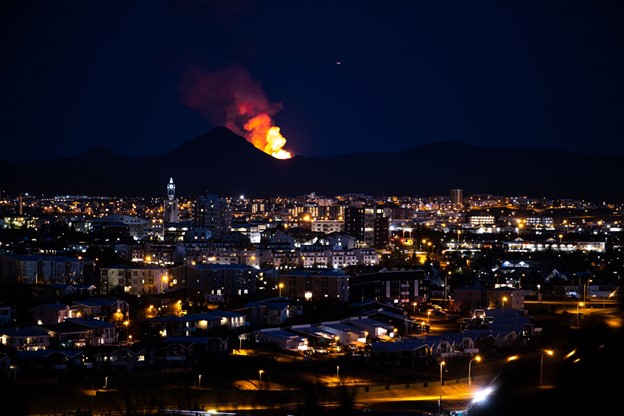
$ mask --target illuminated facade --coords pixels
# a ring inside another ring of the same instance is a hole
[[[178,201],[175,197],[175,185],[171,177],[167,187],[167,198],[164,203],[164,223],[175,223],[179,222],[179,206]]]
[[[298,270],[287,271],[282,273],[279,278],[279,283],[284,285],[282,291],[289,299],[300,300],[319,300],[323,298],[334,298],[346,303],[349,299],[349,275],[343,271],[335,269],[309,270],[296,269]]]
[[[344,233],[356,238],[360,247],[373,247],[380,248],[386,246],[389,241],[389,220],[385,215],[385,210],[381,207],[358,207],[352,206],[345,209],[345,222]]]
[[[463,207],[463,189],[451,189],[450,192],[450,196],[451,204],[455,207],[459,208]]]
[[[229,202],[224,198],[220,198],[214,194],[207,194],[198,198],[194,204],[193,213],[193,224],[195,227],[209,229],[214,237],[218,239],[230,231],[232,220],[232,212]]]

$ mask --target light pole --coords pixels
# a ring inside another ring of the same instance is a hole
[[[427,311],[427,324],[430,325],[430,317],[431,311]]]
[[[605,307],[605,302],[608,297],[610,299],[615,293],[615,291],[611,293],[608,296],[604,297],[603,298],[603,310]]]
[[[258,388],[260,391],[261,387],[261,378],[264,371],[265,370],[259,370],[259,383]]]
[[[108,376],[105,376],[104,390],[105,389],[106,389],[108,385]]]
[[[502,309],[505,309],[505,302],[507,301],[507,297],[505,296],[503,296],[502,299]]]
[[[539,385],[542,386],[543,367],[543,360],[545,355],[547,355],[552,356],[554,352],[553,350],[545,350],[543,354],[541,355],[540,364],[540,374]]]
[[[481,358],[478,354],[477,356],[469,361],[468,374],[468,381],[469,387],[472,383],[471,382],[471,366],[473,361],[481,362]]]
[[[450,270],[446,275],[445,273],[444,286],[444,294],[443,305],[447,310],[449,307],[449,305],[447,303],[448,284],[447,282],[448,280],[448,276],[452,275],[451,274]]]
[[[202,376],[200,373],[198,376],[198,388],[201,389],[201,380]]]
[[[284,286],[284,284],[280,282],[278,285],[279,291],[279,297],[283,296],[282,295],[282,290]]]
[[[443,366],[445,365],[445,361],[441,361],[440,364],[440,392],[438,404],[438,414],[441,414],[441,405],[442,396],[443,376]]]
[[[340,378],[339,373],[340,366],[338,365],[336,366],[336,370],[337,384],[341,383],[340,382]]]
[[[416,314],[417,302],[414,302],[413,304],[414,312],[414,316],[416,316]]]
[[[576,318],[577,327],[579,324],[579,307],[583,307],[584,305],[584,303],[583,302],[579,302],[577,305],[576,314]]]

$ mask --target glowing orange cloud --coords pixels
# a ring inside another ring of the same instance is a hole
[[[250,119],[245,123],[244,128],[248,133],[246,137],[254,146],[275,157],[279,159],[287,159],[292,157],[291,153],[283,149],[286,143],[286,139],[281,135],[279,127],[273,125],[271,117],[267,113],[262,113]]]
[[[292,157],[291,152],[284,149],[287,141],[280,132],[280,128],[274,125],[273,116],[283,107],[278,103],[270,103],[259,84],[252,79],[248,71],[241,67],[232,67],[211,72],[195,69],[189,72],[180,87],[180,91],[183,103],[209,117],[214,123],[224,125],[234,132],[244,137],[257,148],[278,159],[287,159]]]

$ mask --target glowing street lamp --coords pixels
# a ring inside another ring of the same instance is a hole
[[[261,383],[262,383],[261,379],[262,375],[264,372],[264,370],[259,370],[259,382],[258,389],[261,389]]]
[[[468,374],[468,384],[471,385],[471,366],[473,361],[481,362],[481,358],[478,354],[477,356],[469,361]]]
[[[442,396],[443,376],[443,366],[445,365],[445,361],[441,361],[440,364],[440,394],[438,404],[438,414],[441,414],[441,405]]]
[[[540,364],[540,374],[539,385],[542,386],[543,364],[543,360],[545,355],[553,356],[554,352],[553,350],[545,350],[543,354],[541,355]]]
[[[431,311],[427,311],[427,324],[430,325],[430,317]]]
[[[615,295],[615,291],[613,292],[611,292],[607,297],[603,297],[603,310],[605,307],[605,301],[608,297],[609,299]]]
[[[506,302],[508,298],[505,296],[503,296],[502,301],[502,307],[504,310],[505,306],[505,302]]]
[[[279,291],[279,297],[283,296],[282,295],[282,290],[284,286],[284,284],[280,282],[278,285]]]
[[[576,315],[577,327],[579,324],[579,307],[583,307],[584,305],[584,303],[583,302],[579,302],[577,305],[576,311]]]
[[[126,345],[128,344],[130,337],[128,328],[130,323],[129,320],[127,320],[123,322],[124,328],[125,326],[126,334]]]
[[[340,367],[338,364],[336,367],[336,372],[337,384],[341,383],[340,382],[340,378],[339,371]]]

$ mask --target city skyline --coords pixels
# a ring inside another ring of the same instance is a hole
[[[565,1],[506,4],[408,1],[374,2],[316,2],[310,5],[250,1],[108,2],[104,4],[67,1],[13,3],[3,14],[1,40],[7,63],[0,70],[0,84],[5,92],[0,100],[4,147],[2,160],[7,161],[76,156],[100,144],[129,157],[163,154],[217,126],[225,125],[250,140],[251,133],[243,124],[252,120],[282,129],[286,149],[296,156],[329,156],[372,151],[401,152],[423,144],[451,141],[504,149],[525,148],[603,154],[624,155],[621,124],[622,102],[622,7],[618,2],[603,0],[595,2]]]

